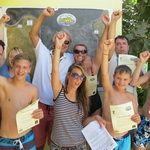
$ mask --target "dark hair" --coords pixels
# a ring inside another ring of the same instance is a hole
[[[21,53],[17,55],[16,55],[13,60],[13,66],[15,63],[16,62],[20,60],[26,60],[30,62],[32,64],[31,58],[25,53]]]
[[[129,40],[126,36],[120,35],[119,35],[115,38],[115,42],[116,44],[116,40],[119,39],[125,39],[129,45]]]
[[[81,46],[85,47],[86,52],[87,50],[87,46],[85,44],[79,43],[80,44],[75,44],[73,48],[73,52],[75,50],[77,46]]]
[[[80,69],[83,74],[85,77],[80,86],[78,87],[77,92],[77,101],[80,107],[82,105],[84,113],[84,116],[87,116],[88,114],[88,98],[86,92],[85,81],[86,83],[86,77],[83,69],[82,66],[76,63],[73,64],[69,67],[67,75],[65,81],[65,92],[67,93],[68,78],[68,76],[72,71],[75,67],[76,68]]]
[[[5,47],[5,43],[1,40],[0,41],[0,45],[2,46],[4,52]]]
[[[114,72],[114,74],[115,76],[118,72],[120,74],[125,73],[130,74],[128,75],[132,76],[132,70],[126,65],[120,65],[118,66],[117,66]]]

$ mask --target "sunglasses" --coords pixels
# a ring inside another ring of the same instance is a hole
[[[77,54],[81,53],[82,54],[86,54],[87,52],[87,50],[82,50],[74,49],[74,53]]]
[[[70,43],[70,41],[66,40],[64,42],[65,45],[69,45]]]
[[[85,77],[84,75],[79,75],[78,73],[73,72],[71,73],[71,77],[73,77],[75,79],[80,79],[82,82]]]

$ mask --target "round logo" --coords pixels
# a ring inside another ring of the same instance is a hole
[[[57,17],[57,23],[62,26],[70,26],[76,23],[76,17],[73,15],[68,13],[64,13],[60,15]]]

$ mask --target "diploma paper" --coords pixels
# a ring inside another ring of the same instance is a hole
[[[139,57],[137,57],[133,55],[123,54],[119,54],[118,61],[118,65],[127,65],[132,71],[133,72],[135,70],[136,66],[136,62],[138,58]],[[145,74],[147,72],[148,68],[148,63],[144,63],[143,67],[142,68],[142,72]]]
[[[39,124],[39,119],[34,119],[32,118],[32,114],[34,110],[38,109],[38,100],[34,102],[28,106],[21,110],[17,112],[16,116],[16,120],[17,124],[18,133],[21,133],[29,129],[38,124]]]
[[[116,143],[108,132],[104,127],[100,127],[100,125],[96,122],[98,121],[94,121],[90,123],[84,128],[83,128],[82,132],[85,138],[90,146],[92,150],[113,150],[117,145]]]
[[[130,130],[133,129],[137,128],[137,123],[136,123],[131,120],[131,116],[135,114],[134,113],[132,102],[129,102],[124,104],[118,105],[112,105],[110,106],[111,116],[113,127],[115,132],[122,133]]]
[[[134,71],[136,67],[136,63],[137,57],[132,55],[124,54],[119,54],[118,61],[118,65],[127,65],[132,71],[133,72]]]

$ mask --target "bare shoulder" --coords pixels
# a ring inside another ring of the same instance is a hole
[[[131,102],[132,100],[132,103],[136,106],[138,106],[138,103],[137,98],[134,94],[127,92],[127,97],[128,97]]]
[[[129,92],[126,92],[127,96],[132,100],[134,100],[136,98],[135,95]]]
[[[26,82],[26,85],[28,89],[29,87],[30,91],[38,93],[37,92],[38,90],[36,86],[28,82]]]
[[[7,84],[8,80],[8,79],[2,76],[0,76],[0,84],[1,86]]]
[[[30,92],[30,94],[32,102],[38,99],[38,91],[37,87],[32,84],[28,82],[26,83],[27,85],[27,87]]]

